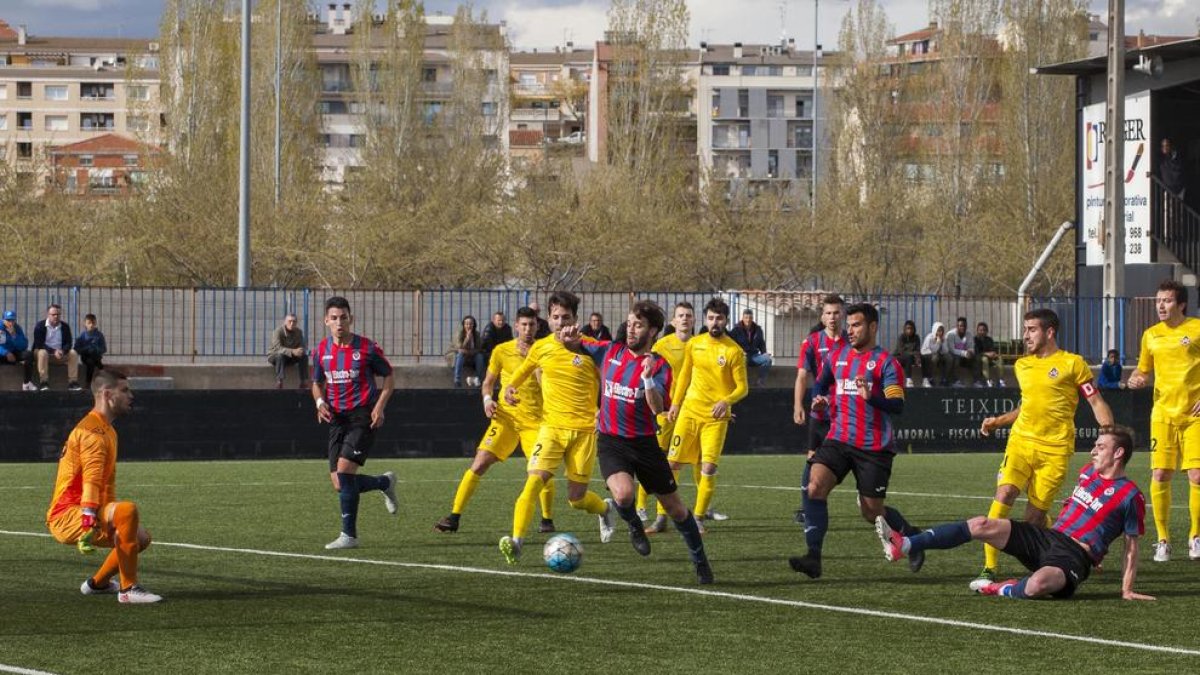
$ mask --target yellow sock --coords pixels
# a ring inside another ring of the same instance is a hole
[[[473,495],[481,477],[468,468],[464,473],[456,492],[452,508],[452,514],[460,514],[463,512]]]
[[[698,462],[697,464],[692,465],[693,472],[692,473],[693,481],[695,485],[699,486],[701,479],[702,473],[701,466]]]
[[[998,563],[999,550],[991,545],[984,544],[985,560],[985,567],[994,571],[999,570]],[[989,519],[998,519],[1005,518],[1010,514],[1011,506],[994,500],[987,515]]]
[[[596,515],[601,515],[605,513],[607,509],[607,505],[602,498],[594,492],[588,491],[581,500],[569,501],[569,504],[574,508],[586,511],[588,513]]]
[[[543,519],[553,519],[553,504],[556,492],[556,481],[553,479],[545,483],[544,487],[540,494],[540,506]]]
[[[647,494],[643,486],[639,482],[637,490],[636,503],[636,508],[640,510],[645,509],[647,502]]]
[[[545,487],[545,483],[541,477],[535,474],[530,474],[522,492],[518,498],[514,507],[514,514],[512,535],[513,539],[523,539],[533,517],[535,500]]]
[[[1190,544],[1190,539],[1200,536],[1200,485],[1189,483],[1189,508],[1191,520],[1189,535],[1189,546]]]
[[[700,474],[697,491],[697,498],[694,511],[697,517],[702,518],[707,512],[715,491],[716,477],[715,475]]]
[[[663,516],[667,515],[666,509],[661,499],[658,499],[657,502],[656,514],[659,516]],[[676,485],[678,486],[679,470],[673,470],[672,473],[673,473]]]
[[[1150,490],[1154,521],[1159,541],[1170,541],[1169,526],[1169,514],[1172,498],[1170,481],[1158,481],[1151,479]]]

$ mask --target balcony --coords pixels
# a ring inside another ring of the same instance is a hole
[[[115,115],[112,113],[84,113],[80,115],[80,129],[83,131],[111,131],[115,130]]]
[[[421,84],[421,93],[427,96],[442,97],[446,97],[452,94],[454,89],[454,83],[447,81],[423,81]]]
[[[322,82],[322,93],[348,93],[354,91],[354,85],[352,80],[326,80]]]
[[[81,85],[80,94],[80,100],[91,101],[116,101],[115,86],[113,83],[86,83]]]
[[[552,94],[551,89],[548,85],[541,83],[518,83],[513,86],[513,93],[518,96],[548,96]]]
[[[510,121],[519,122],[556,122],[561,121],[562,117],[560,110],[552,109],[516,108],[512,110],[510,114]]]

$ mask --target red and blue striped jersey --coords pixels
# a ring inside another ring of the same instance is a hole
[[[1126,476],[1109,480],[1097,474],[1094,465],[1089,463],[1080,472],[1078,481],[1070,497],[1066,500],[1053,528],[1086,545],[1094,561],[1099,563],[1106,553],[1109,545],[1121,535],[1136,537],[1144,534],[1145,499],[1136,484]]]
[[[831,350],[847,344],[847,335],[844,330],[837,337],[830,337],[825,329],[812,332],[801,344],[797,367],[806,371],[812,379],[809,388],[804,395],[805,403],[810,403],[815,390],[816,382],[821,374],[821,369],[825,358]],[[822,411],[810,411],[810,416],[816,420],[829,420],[829,410]]]
[[[831,426],[827,438],[867,451],[890,451],[893,440],[893,428],[889,414],[877,408],[861,397],[856,383],[858,378],[865,378],[870,388],[871,397],[903,399],[904,373],[898,362],[883,348],[876,346],[869,351],[858,352],[846,343],[831,350],[826,356],[821,367],[821,375],[816,384],[816,394],[830,397]]]
[[[599,432],[625,438],[654,437],[658,429],[655,416],[646,400],[641,374],[644,360],[652,355],[637,356],[622,342],[595,341],[586,339],[581,342],[582,349],[593,358],[601,372],[601,393],[597,426]],[[670,391],[672,380],[671,368],[665,358],[656,358],[651,377],[663,393],[664,409],[670,406]]]
[[[326,382],[325,399],[333,411],[342,412],[373,404],[378,393],[375,376],[386,377],[392,373],[392,366],[376,343],[359,335],[352,335],[348,346],[340,346],[330,337],[323,338],[316,349],[313,365],[313,380],[318,383]]]

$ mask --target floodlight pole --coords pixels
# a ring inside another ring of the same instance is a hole
[[[1106,119],[1104,135],[1105,147],[1105,202],[1102,231],[1103,239],[1104,350],[1116,349],[1122,352],[1121,300],[1125,294],[1125,254],[1124,143],[1125,109],[1124,82],[1125,60],[1124,29],[1124,0],[1109,0],[1108,21]]]
[[[275,65],[275,125],[274,168],[274,202],[277,209],[280,201],[281,181],[281,73],[282,55],[281,51],[282,33],[282,10],[283,0],[276,0],[277,10]]]
[[[812,58],[813,106],[812,114],[813,116],[812,127],[810,176],[811,180],[810,197],[810,226],[815,229],[816,221],[817,197],[817,177],[818,113],[818,104],[819,92],[818,71],[819,31],[818,27],[819,11],[819,0],[814,0],[814,19],[813,24],[814,40]]]
[[[242,0],[242,46],[240,154],[239,185],[239,232],[238,255],[238,288],[247,288],[250,284],[250,121],[250,78],[251,74],[250,55],[251,27],[250,0]]]

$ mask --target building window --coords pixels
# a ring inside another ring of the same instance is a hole
[[[488,86],[492,86],[497,84],[498,80],[498,72],[494,69],[485,69],[484,72],[485,77],[485,81]]]
[[[17,99],[31,99],[33,90],[32,83],[30,82],[17,82]]]
[[[19,159],[32,159],[33,155],[33,146],[32,142],[17,142],[17,155]]]
[[[45,96],[46,100],[57,101],[64,101],[68,100],[68,87],[65,85],[45,85]]]
[[[798,98],[797,97],[795,105],[795,116],[799,118],[805,117],[805,100]]]
[[[135,154],[128,154],[123,156],[123,162],[125,166],[137,166],[139,162],[139,156]]]
[[[66,115],[47,115],[45,118],[45,127],[47,131],[59,131],[63,132],[68,131],[68,119]]]
[[[754,76],[759,74],[757,66],[751,65],[743,65],[741,68],[741,75],[746,76]]]
[[[783,75],[783,71],[782,66],[775,65],[773,66],[769,66],[768,65],[766,75],[778,77]]]
[[[127,97],[129,100],[142,101],[150,101],[150,93],[148,85],[129,85],[127,88]]]
[[[712,74],[715,76],[726,76],[730,75],[730,64],[714,64],[712,67]]]
[[[4,100],[8,98],[8,84],[0,84],[0,100]]]
[[[767,116],[771,118],[781,118],[785,117],[785,112],[784,97],[781,95],[767,95]]]
[[[73,194],[77,192],[78,186],[77,176],[74,170],[70,170],[66,175],[65,191],[70,194]]]
[[[33,112],[17,112],[17,128],[23,130],[33,130]]]
[[[433,124],[438,118],[442,109],[442,102],[433,101],[424,103],[424,112],[423,116],[426,124]]]
[[[771,150],[768,152],[767,173],[769,178],[775,178],[779,176],[779,155],[777,150]]]
[[[422,68],[422,81],[428,83],[437,82],[437,69],[433,67]]]
[[[486,101],[481,104],[482,115],[486,117],[495,116],[497,113],[497,104],[493,102]]]
[[[79,159],[79,165],[85,167],[89,167],[94,165],[94,159],[93,155],[81,155]]]
[[[144,115],[130,115],[127,119],[127,130],[134,132],[146,132],[150,131],[150,121],[148,117]]]
[[[738,106],[737,117],[742,118],[749,117],[749,97],[748,90],[744,89],[738,89]]]
[[[7,131],[7,114],[0,111],[0,131]]]

